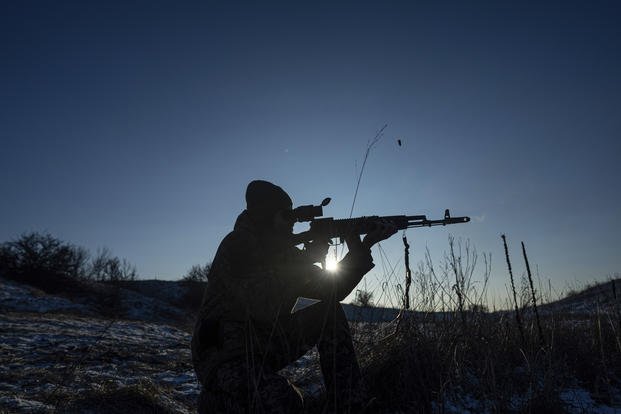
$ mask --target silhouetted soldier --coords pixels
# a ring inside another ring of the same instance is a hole
[[[199,403],[199,413],[216,412],[236,413],[240,412],[293,413],[302,411],[303,401],[300,391],[277,372],[317,345],[321,367],[326,386],[329,409],[340,412],[356,412],[366,398],[363,394],[359,368],[354,351],[348,324],[339,301],[343,300],[373,266],[370,248],[373,244],[396,233],[395,227],[387,225],[368,235],[362,242],[357,234],[346,238],[349,252],[339,264],[339,274],[329,274],[313,264],[322,253],[324,258],[328,246],[316,246],[314,253],[296,248],[291,241],[294,221],[291,216],[292,200],[280,187],[265,181],[252,181],[246,191],[247,209],[239,215],[233,231],[223,239],[213,260],[206,289],[192,339],[192,354],[195,370],[202,387]],[[320,302],[296,312],[291,312],[298,297],[320,299]]]

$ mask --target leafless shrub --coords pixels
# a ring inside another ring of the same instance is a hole
[[[182,278],[182,281],[187,282],[207,282],[211,266],[212,264],[208,263],[204,265],[193,265],[188,271]]]
[[[91,280],[102,282],[115,282],[133,280],[137,279],[137,272],[135,266],[131,265],[126,259],[121,259],[112,255],[111,251],[106,248],[98,250],[97,254],[90,263],[88,275]]]
[[[12,241],[0,244],[0,273],[9,278],[36,286],[47,291],[56,291],[72,281],[84,277],[89,254],[85,249],[64,242],[50,235],[33,232],[27,233]]]
[[[366,290],[357,290],[356,292],[356,296],[353,302],[351,302],[355,305],[363,307],[372,307],[374,306],[373,301],[373,292]]]

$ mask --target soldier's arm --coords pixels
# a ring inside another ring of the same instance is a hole
[[[339,263],[338,269],[338,273],[331,273],[323,270],[309,263],[295,270],[291,269],[288,273],[296,278],[290,282],[295,285],[295,292],[294,296],[300,296],[324,300],[330,300],[334,299],[341,301],[354,289],[365,274],[374,267],[370,251],[370,249],[358,248],[352,248],[348,253]]]
[[[396,226],[389,222],[382,220],[374,231],[367,234],[361,242],[359,234],[352,234],[345,237],[349,252],[347,256],[338,265],[346,275],[343,288],[337,290],[337,296],[343,299],[353,290],[363,276],[374,267],[371,254],[371,246],[390,237],[397,232]]]
[[[334,298],[341,302],[357,285],[363,276],[374,267],[370,249],[372,245],[391,236],[396,233],[397,229],[393,224],[386,222],[382,222],[376,230],[366,235],[362,242],[358,234],[352,234],[344,238],[348,246],[349,252],[339,263],[339,270],[337,274],[329,274],[318,269],[314,270],[316,277],[305,278],[306,286],[309,292],[309,297],[324,299]]]
[[[338,274],[331,276],[336,285],[334,288],[335,294],[338,301],[344,300],[358,284],[364,275],[372,269],[374,265],[370,249],[368,248],[353,249],[349,246],[350,250],[344,258],[338,263]]]

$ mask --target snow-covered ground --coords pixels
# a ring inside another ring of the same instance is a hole
[[[81,396],[104,390],[119,390],[131,387],[148,385],[159,405],[170,412],[183,413],[195,412],[199,388],[192,366],[190,354],[190,333],[176,325],[166,323],[166,317],[158,322],[149,322],[149,318],[155,319],[153,312],[164,309],[167,315],[173,315],[161,300],[144,296],[136,292],[124,293],[125,306],[129,311],[117,319],[99,317],[95,308],[83,303],[75,303],[66,298],[48,295],[36,289],[0,278],[0,412],[57,412]],[[316,349],[307,354],[281,372],[310,394],[316,396],[320,394],[323,388]],[[588,391],[577,385],[560,393],[568,413],[621,413],[621,409],[597,403]],[[492,412],[490,402],[479,400],[472,396],[457,393],[455,397],[433,405],[447,413],[479,413]],[[354,332],[368,338],[367,325],[376,325],[365,322],[357,324]],[[516,404],[520,405],[520,397],[516,395]],[[621,400],[614,406],[621,407]]]
[[[617,407],[611,407],[607,405],[598,403],[594,400],[589,392],[582,387],[576,386],[576,387],[563,390],[560,395],[561,399],[565,403],[568,413],[574,414],[585,413],[610,414],[617,413],[621,413],[621,404],[621,400],[617,401],[620,405]]]
[[[564,412],[568,414],[617,414],[621,413],[621,409],[598,403],[594,401],[590,393],[583,388],[576,386],[575,388],[567,389],[562,391],[560,396],[565,410]],[[437,403],[433,404],[435,411],[450,414],[491,414],[497,412],[494,408],[493,402],[479,399],[469,394],[462,393],[457,395],[453,398],[448,398],[444,400],[442,405]],[[526,412],[527,402],[524,396],[516,396],[512,400],[513,409],[517,412]]]
[[[66,299],[48,295],[29,287],[0,278],[0,412],[54,412],[77,396],[110,387],[119,389],[145,383],[157,390],[157,397],[161,405],[173,412],[184,413],[195,412],[199,388],[191,362],[190,349],[191,333],[167,324],[121,319],[108,319],[94,316],[94,311],[89,306],[74,303]],[[321,388],[315,350],[281,372],[291,379],[307,378],[299,384],[310,394],[317,394]],[[143,306],[134,306],[136,310],[148,311],[153,298],[143,298]],[[144,319],[137,311],[129,314],[131,318]],[[140,300],[139,295],[134,293],[129,295],[134,302]],[[309,371],[311,363],[315,367]]]
[[[171,324],[189,320],[190,316],[181,309],[157,297],[144,295],[130,289],[101,285],[91,291],[87,290],[81,295],[74,295],[73,301],[64,297],[48,295],[38,289],[0,277],[0,312],[66,313],[91,316],[97,316],[102,314],[102,298],[107,294],[109,302],[113,297],[120,318],[131,320],[139,320],[151,322],[163,322]],[[181,287],[176,283],[171,290],[168,286],[167,295],[177,297],[181,295]]]
[[[104,384],[111,384],[121,387],[148,381],[161,388],[162,392],[176,403],[175,410],[181,413],[191,411],[199,391],[191,363],[189,346],[190,334],[169,326],[133,321],[111,320],[62,315],[23,313],[5,313],[0,316],[0,332],[2,339],[0,346],[0,407],[11,410],[24,409],[29,405],[51,411],[54,405],[66,398],[91,390],[96,390]]]
[[[67,299],[59,297],[46,295],[45,293],[35,288],[25,285],[19,284],[0,277],[0,312],[14,311],[21,312],[35,312],[39,313],[56,312],[76,312],[85,315],[94,315],[95,313],[87,305],[75,303]]]

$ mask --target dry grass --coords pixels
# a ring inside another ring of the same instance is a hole
[[[163,399],[161,391],[155,385],[145,380],[144,382],[130,386],[120,387],[111,382],[104,384],[97,390],[90,390],[75,397],[67,401],[57,412],[64,414],[83,413],[87,412],[93,414],[123,413],[144,414],[174,414],[176,411],[167,404],[165,399]]]
[[[490,267],[487,259],[479,278],[475,277],[477,254],[471,247],[450,239],[450,251],[437,269],[428,255],[415,277],[417,308],[423,312],[403,313],[398,320],[387,326],[354,324],[353,329],[366,380],[373,395],[379,399],[382,412],[454,412],[455,406],[475,412],[506,413],[567,413],[568,407],[561,394],[565,390],[578,386],[589,391],[596,402],[618,407],[621,384],[621,335],[620,302],[616,297],[580,316],[555,311],[553,306],[542,307],[539,324],[532,309],[533,298],[538,294],[531,285],[528,294],[531,298],[519,305],[522,327],[516,323],[515,311],[486,312],[485,293]]]

